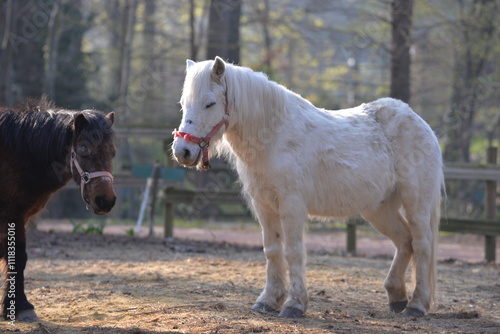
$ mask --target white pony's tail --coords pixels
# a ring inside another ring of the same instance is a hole
[[[439,228],[441,213],[441,204],[442,198],[446,199],[444,176],[443,172],[441,171],[439,186],[439,188],[437,187],[436,192],[433,197],[435,198],[430,218],[430,224],[432,236],[431,247],[431,255],[428,278],[429,285],[430,303],[427,308],[430,309],[435,302],[435,297],[437,281],[437,255],[439,239]],[[411,283],[414,290],[416,284],[416,268],[417,264],[413,255],[412,257],[413,266],[412,275],[412,281]]]
[[[435,200],[434,207],[431,213],[431,219],[430,221],[432,233],[431,258],[431,265],[429,269],[429,281],[430,293],[431,301],[430,299],[431,306],[435,301],[435,296],[437,280],[437,256],[439,237],[439,228],[441,213],[441,199],[446,197],[446,191],[444,179],[444,174],[441,168],[440,177],[439,187],[437,190],[438,193],[434,196]]]

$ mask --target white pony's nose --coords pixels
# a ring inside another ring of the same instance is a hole
[[[178,161],[180,160],[183,161],[189,161],[191,157],[191,151],[187,148],[183,148],[185,149],[178,151],[180,152],[175,152],[175,155]]]
[[[189,147],[192,145],[186,145],[186,143],[180,143],[185,140],[180,139],[175,141],[173,145],[173,149],[172,149],[175,160],[179,163],[186,166],[194,166],[198,164],[201,150],[197,146],[193,147]]]

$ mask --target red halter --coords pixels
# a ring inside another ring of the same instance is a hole
[[[175,138],[179,137],[184,139],[184,140],[192,142],[197,144],[202,150],[202,156],[203,170],[208,170],[212,167],[209,162],[208,149],[211,139],[216,135],[224,124],[227,129],[228,123],[228,117],[229,113],[228,111],[228,107],[227,92],[226,97],[225,114],[224,118],[218,123],[214,127],[205,137],[197,137],[185,132],[178,131],[175,129],[172,133]]]
[[[81,192],[81,196],[85,203],[90,204],[85,200],[84,195],[84,189],[85,187],[92,179],[102,177],[106,177],[110,178],[113,183],[114,176],[109,172],[107,171],[101,171],[89,173],[90,172],[84,172],[77,160],[76,158],[76,154],[73,148],[71,150],[71,161],[70,166],[72,167],[74,165],[78,172],[81,178],[81,184],[80,182]],[[73,175],[72,169],[73,170],[71,167],[71,171]]]

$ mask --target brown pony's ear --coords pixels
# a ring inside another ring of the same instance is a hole
[[[115,113],[113,112],[111,112],[107,114],[106,117],[110,122],[112,126],[114,123],[114,119]]]
[[[83,113],[80,112],[76,114],[74,118],[74,122],[73,126],[75,134],[78,135],[82,132],[84,128],[88,123],[88,122]]]

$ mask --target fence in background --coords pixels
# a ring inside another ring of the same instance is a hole
[[[497,182],[500,182],[500,167],[496,165],[497,159],[497,147],[489,147],[487,150],[487,165],[474,165],[456,164],[448,163],[444,169],[445,180],[455,180],[486,181],[486,186],[485,207],[486,215],[485,219],[477,219],[457,218],[442,216],[440,224],[440,231],[459,233],[470,233],[484,236],[485,240],[485,259],[488,263],[496,261],[496,236],[500,236],[500,221],[496,219],[497,195]],[[364,223],[362,219],[358,218],[353,218],[347,222],[347,251],[352,253],[356,251],[356,226]]]

